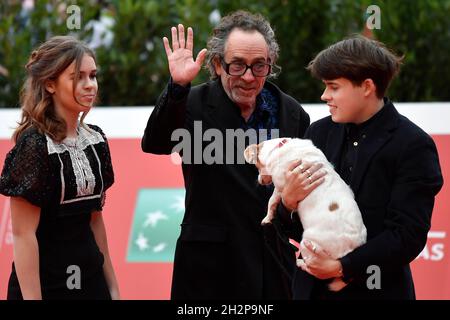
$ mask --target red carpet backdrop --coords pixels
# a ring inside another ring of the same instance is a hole
[[[107,194],[104,216],[112,258],[114,263],[123,299],[168,299],[170,295],[171,274],[174,248],[179,232],[179,227],[184,211],[184,191],[180,165],[173,164],[170,156],[160,156],[145,154],[140,150],[140,138],[151,110],[147,107],[125,108],[100,108],[93,110],[88,116],[85,122],[99,125],[108,136],[115,173],[116,182]],[[450,128],[447,123],[450,118],[450,103],[425,103],[423,104],[397,104],[399,111],[431,134],[438,148],[444,179],[444,186],[437,198],[433,215],[432,225],[425,248],[412,264],[418,299],[450,299],[450,277],[449,240],[448,236],[450,228],[450,188],[446,183],[450,178]],[[9,199],[0,195],[0,299],[5,299],[13,252],[10,216]],[[0,110],[0,162],[2,167],[6,154],[13,145],[9,138],[18,116],[18,110]],[[327,108],[316,105],[308,105],[304,107],[311,116],[312,120],[316,120],[327,115]]]

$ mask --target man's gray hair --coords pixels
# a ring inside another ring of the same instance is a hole
[[[225,44],[228,37],[232,30],[237,29],[245,31],[257,31],[263,36],[268,46],[269,50],[270,63],[275,65],[279,52],[279,46],[275,37],[275,34],[268,21],[268,20],[259,14],[253,14],[243,10],[239,10],[222,18],[219,23],[214,29],[212,35],[208,41],[207,46],[206,66],[209,70],[211,79],[216,79],[218,76],[215,70],[214,62],[216,58],[224,57]],[[276,75],[272,72],[271,77]]]

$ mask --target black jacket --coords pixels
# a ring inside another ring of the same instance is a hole
[[[333,299],[415,299],[415,292],[409,264],[417,257],[425,245],[430,225],[435,196],[439,191],[443,183],[437,150],[431,137],[405,117],[399,114],[391,102],[387,100],[383,112],[368,128],[367,133],[359,144],[358,157],[353,172],[353,177],[350,186],[354,193],[368,233],[367,243],[342,258],[343,272],[346,279],[353,279],[348,286],[338,293],[332,293],[324,289],[324,281],[317,280],[301,270],[297,271],[294,287],[294,297],[298,299],[310,299],[312,293],[316,298]],[[329,116],[312,124],[304,137],[311,139],[316,146],[322,150],[330,162],[338,168],[345,137],[345,125],[333,122]],[[380,268],[381,289],[368,289],[367,281],[374,272],[367,268],[373,264]]]
[[[264,244],[264,234],[260,224],[267,211],[267,203],[271,194],[266,187],[257,185],[257,168],[250,164],[191,164],[183,163],[182,167],[186,191],[186,209],[175,253],[171,298],[176,299],[251,299],[276,298],[285,299],[290,297],[290,282],[281,271]],[[222,86],[219,79],[192,88],[187,96],[178,100],[166,89],[160,97],[148,122],[142,141],[142,148],[144,152],[160,154],[169,154],[180,141],[171,141],[172,132],[178,128],[185,128],[194,136],[194,121],[201,121],[202,131],[213,128],[221,131],[225,138],[225,129],[239,129],[243,120],[234,103],[229,99]],[[309,124],[309,117],[296,100],[282,92],[273,84],[266,82],[265,86],[279,99],[279,116],[280,136],[302,137]],[[288,269],[293,272],[295,263],[293,251],[286,247],[282,249]],[[233,142],[231,150],[242,153]],[[210,142],[203,142],[203,146],[197,146],[203,150]]]

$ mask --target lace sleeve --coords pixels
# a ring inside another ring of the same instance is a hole
[[[34,205],[44,207],[48,202],[50,197],[53,184],[48,182],[51,175],[50,159],[48,155],[45,136],[38,133],[36,129],[30,128],[23,133],[11,151],[7,154],[0,179],[0,193],[6,196],[17,196],[22,197]]]
[[[101,133],[105,141],[103,163],[103,173],[105,182],[105,186],[104,190],[108,189],[109,188],[113,185],[114,181],[114,174],[111,157],[108,141],[106,137],[102,131]]]
[[[106,193],[104,192],[113,185],[114,181],[114,173],[112,163],[109,146],[106,136],[103,132],[100,127],[93,125],[89,125],[90,128],[100,133],[106,143],[102,143],[99,149],[99,157],[101,161],[102,174],[104,186],[100,207],[96,209],[101,210],[105,203]]]

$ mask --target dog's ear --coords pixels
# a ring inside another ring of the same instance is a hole
[[[254,164],[256,164],[258,159],[258,145],[254,144],[250,144],[245,150],[244,153],[244,157],[247,163]]]

